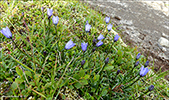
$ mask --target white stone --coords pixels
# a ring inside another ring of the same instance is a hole
[[[165,38],[161,37],[158,41],[161,46],[164,46],[169,47],[169,40],[168,40]]]
[[[169,36],[163,33],[162,32],[162,36],[168,38],[169,38]]]

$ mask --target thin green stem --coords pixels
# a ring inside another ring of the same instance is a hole
[[[141,78],[141,75],[140,78],[139,76],[137,80],[136,80],[131,84],[124,88],[125,89],[131,86]]]

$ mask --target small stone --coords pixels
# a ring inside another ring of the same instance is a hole
[[[169,36],[163,33],[162,32],[162,36],[168,38],[169,38]]]
[[[118,16],[113,17],[118,20],[121,20],[121,18],[122,17]]]
[[[161,46],[164,46],[169,47],[169,40],[168,40],[165,38],[161,37],[158,41]]]

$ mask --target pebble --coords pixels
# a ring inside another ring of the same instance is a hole
[[[169,36],[163,33],[162,32],[162,36],[168,38],[169,38]]]
[[[169,47],[169,40],[165,39],[167,38],[161,37],[158,41],[161,46],[164,46]]]

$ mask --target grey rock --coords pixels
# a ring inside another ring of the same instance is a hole
[[[165,38],[161,37],[158,41],[161,46],[164,46],[169,47],[169,40],[168,40]]]
[[[162,36],[168,38],[169,38],[169,36],[164,33],[162,33]]]

